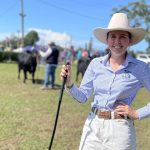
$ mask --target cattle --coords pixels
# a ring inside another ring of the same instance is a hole
[[[82,57],[78,60],[77,64],[77,68],[76,77],[76,81],[78,81],[78,77],[81,72],[82,78],[89,64],[92,59],[91,57]]]
[[[31,75],[32,73],[32,83],[35,83],[35,81],[34,77],[37,65],[37,59],[36,61],[37,55],[36,53],[38,53],[34,51],[32,52],[26,51],[28,52],[23,52],[18,55],[18,79],[20,79],[20,73],[22,69],[24,74],[24,78],[23,82],[25,83],[27,78],[27,73],[28,71]]]

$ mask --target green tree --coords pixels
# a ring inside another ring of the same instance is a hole
[[[39,37],[37,32],[35,31],[31,31],[25,36],[24,40],[24,44],[25,46],[30,45],[34,45],[38,40],[39,42]]]
[[[18,44],[19,40],[17,36],[13,35],[11,35],[8,39],[8,37],[5,39],[1,41],[0,40],[0,44],[4,49],[8,47],[12,50],[12,49],[16,49],[18,46]]]
[[[10,39],[10,43],[11,49],[16,49],[18,46],[18,42],[19,40],[17,36],[13,35],[11,35]]]
[[[114,8],[112,11],[116,13],[117,12],[123,12],[127,14],[129,18],[131,25],[131,26],[136,27],[143,25],[145,26],[147,33],[146,31],[145,41],[148,43],[147,52],[150,53],[150,5],[147,4],[145,0],[140,0],[135,2],[129,3],[128,2],[127,6],[122,6],[118,8]]]

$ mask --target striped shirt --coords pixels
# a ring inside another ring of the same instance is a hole
[[[144,87],[149,91],[150,91],[150,70],[149,65],[145,63],[134,58],[128,54],[127,56],[124,64],[120,65],[120,67],[118,70],[114,72],[111,67],[108,60],[109,56],[109,55],[93,59],[89,65],[85,73],[80,86],[79,88],[74,84],[71,89],[67,90],[72,97],[78,101],[78,102],[83,103],[87,101],[92,94],[93,92],[94,99],[91,105],[91,107],[95,107],[98,109],[106,111],[113,111],[118,103],[119,102],[123,102],[129,105],[131,105],[133,102],[138,90]],[[139,115],[139,119],[142,119],[146,117],[150,116],[150,103],[147,104],[147,105],[143,107],[138,109],[137,111]]]

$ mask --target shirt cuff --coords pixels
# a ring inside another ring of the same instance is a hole
[[[73,97],[75,100],[76,98],[76,92],[77,88],[76,84],[71,84],[73,85],[69,88],[68,89],[66,85],[65,88],[65,89],[69,95]]]
[[[74,83],[70,86],[69,87],[65,85],[65,90],[69,93],[71,92],[69,91],[73,88],[74,84]]]

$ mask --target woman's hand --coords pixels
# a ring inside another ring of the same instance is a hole
[[[129,116],[127,117],[131,117],[129,118],[136,120],[134,119],[139,119],[139,116],[137,112],[132,108],[130,108],[132,107],[122,102],[118,102],[120,103],[116,103],[118,104],[115,109],[115,112],[117,112],[117,114]]]
[[[67,77],[66,84],[67,87],[71,86],[73,83],[71,79],[71,66],[69,65],[63,65],[61,69],[61,71],[60,76],[62,81],[64,78],[65,77]]]

